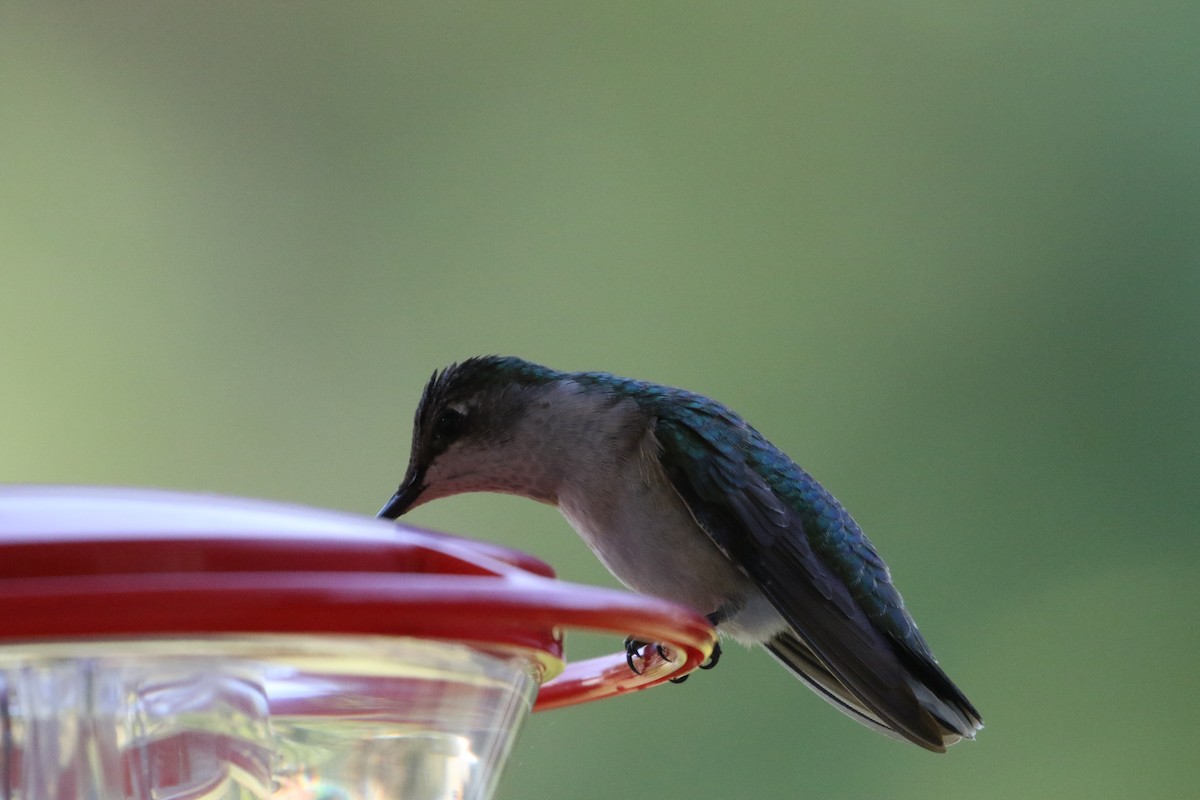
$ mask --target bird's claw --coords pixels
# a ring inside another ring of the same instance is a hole
[[[652,643],[637,639],[631,636],[626,638],[625,645],[626,662],[632,672],[636,675],[641,675],[643,671],[634,664],[635,659],[644,660],[643,650]],[[660,643],[653,643],[655,650],[663,660],[669,662],[673,661],[668,652]],[[682,682],[681,678],[675,682]]]
[[[636,675],[641,675],[642,671],[635,666],[634,661],[635,658],[642,659],[641,652],[649,643],[630,636],[625,639],[625,646],[626,662],[630,670]]]
[[[716,666],[720,659],[721,653],[721,648],[719,642],[716,642],[708,659],[702,664],[698,666],[698,669],[705,670],[709,670]],[[669,681],[676,684],[684,683],[690,677],[690,673],[676,678],[670,678]]]
[[[719,642],[715,642],[713,649],[707,661],[697,667],[702,670],[709,670],[715,667],[719,662],[722,652],[721,646]]]
[[[626,662],[630,670],[636,675],[642,675],[644,671],[635,665],[635,660],[645,660],[642,651],[652,643],[631,637],[626,638],[625,645]],[[719,661],[722,653],[720,643],[716,642],[709,658],[697,668],[704,670],[713,669]],[[659,656],[665,661],[669,662],[673,661],[668,651],[659,643],[654,643],[654,647]],[[667,679],[672,683],[679,684],[685,682],[690,675],[684,675],[679,677]]]
[[[661,644],[656,644],[655,646],[659,655],[664,661],[673,662],[674,659],[668,656],[668,651],[665,650]],[[686,674],[682,676],[668,679],[670,683],[679,684],[685,682],[690,676]]]

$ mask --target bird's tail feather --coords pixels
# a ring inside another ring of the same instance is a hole
[[[940,740],[920,740],[890,724],[884,713],[870,708],[830,672],[808,646],[788,630],[763,645],[774,657],[810,688],[836,708],[867,727],[899,740],[910,741],[936,752],[944,752],[946,747],[964,738],[972,739],[982,725],[979,715],[957,688],[933,665],[941,679],[928,681],[941,691],[936,692],[919,676],[914,675],[909,683],[914,700],[914,711],[927,714],[936,722],[941,734]]]

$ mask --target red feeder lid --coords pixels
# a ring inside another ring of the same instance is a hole
[[[340,634],[410,636],[458,641],[489,649],[523,652],[540,664],[545,680],[562,670],[562,627],[578,627],[663,643],[676,656],[673,663],[651,655],[641,676],[630,673],[623,653],[572,665],[540,689],[537,708],[557,707],[655,685],[704,663],[716,639],[701,615],[671,603],[619,591],[564,583],[541,561],[517,551],[350,514],[252,500],[147,490],[9,485],[0,488],[0,645],[49,640],[228,634]]]

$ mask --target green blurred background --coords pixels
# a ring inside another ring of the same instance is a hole
[[[730,649],[721,668],[680,686],[532,718],[503,780],[500,798],[1178,797],[1196,791],[1199,631],[1196,594],[1200,375],[1200,8],[1195,2],[596,4],[6,3],[0,13],[0,275],[0,480],[159,486],[267,497],[372,514],[397,486],[407,457],[411,412],[431,370],[475,353],[513,353],[565,369],[601,369],[701,390],[732,405],[838,494],[878,544],[936,652],[988,721],[979,739],[940,758],[858,728],[787,676],[763,653]],[[414,522],[519,547],[548,559],[570,580],[614,583],[552,509],[509,497],[467,496],[422,507]],[[576,656],[620,644],[577,639]]]

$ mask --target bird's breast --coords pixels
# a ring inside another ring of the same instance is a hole
[[[568,486],[559,492],[558,509],[614,576],[633,591],[680,602],[706,614],[731,605],[740,606],[753,588],[747,576],[723,554],[697,524],[687,508],[667,482],[666,475],[638,475],[632,470],[607,481],[595,481],[587,488]]]

